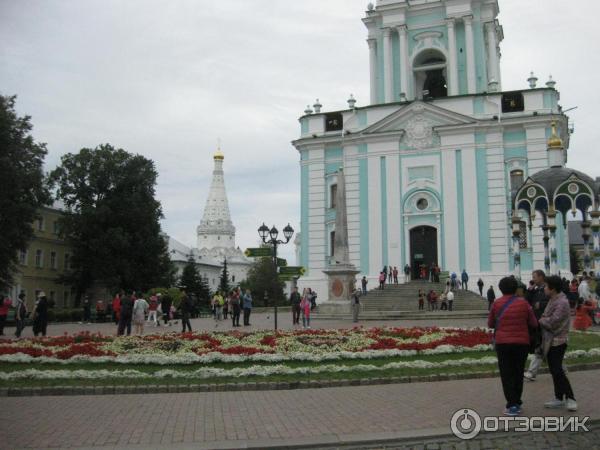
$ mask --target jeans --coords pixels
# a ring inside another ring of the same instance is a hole
[[[235,328],[235,326],[239,326],[239,324],[241,309],[239,306],[233,306],[232,315],[231,313],[232,320],[232,324]]]
[[[248,326],[250,325],[249,321],[251,313],[251,308],[244,308],[243,311],[243,315],[244,325]]]
[[[190,333],[192,331],[190,321],[190,314],[188,313],[183,313],[181,319],[182,317],[182,332],[185,332],[186,330],[186,325]]]
[[[466,281],[462,281],[461,285],[462,289],[467,290],[468,290],[468,282]]]
[[[293,324],[299,324],[299,321],[301,309],[299,305],[294,305],[292,306]]]
[[[125,315],[121,314],[121,315],[118,326],[118,335],[123,335],[125,331],[126,328],[127,330],[127,336],[131,335],[132,317],[131,315]]]
[[[20,337],[22,332],[25,327],[25,320],[23,319],[19,320],[16,320],[16,331],[15,333],[16,337]]]
[[[448,303],[448,310],[451,311],[453,310],[453,300],[449,300]]]
[[[360,304],[353,304],[352,307],[353,322],[356,323],[358,322],[360,310]]]
[[[223,307],[221,306],[216,306],[215,309],[215,320],[219,321],[222,320],[223,316]]]
[[[303,327],[309,327],[310,325],[310,315],[305,315],[307,314],[302,313],[302,321]]]
[[[362,288],[362,293],[363,295],[367,295],[367,288],[365,284]]]
[[[551,347],[547,356],[547,360],[550,372],[552,376],[554,386],[555,396],[556,399],[562,400],[566,397],[568,399],[575,399],[573,391],[569,381],[564,371],[562,366],[565,353],[567,348],[567,343],[560,345]]]
[[[506,409],[515,406],[519,406],[522,404],[523,380],[523,373],[529,349],[529,345],[515,344],[496,344],[496,350],[498,359],[498,363],[502,384],[504,394],[506,401]]]
[[[151,321],[155,323],[155,325],[158,325],[157,311],[155,310],[151,310],[148,315],[148,319],[149,323]]]

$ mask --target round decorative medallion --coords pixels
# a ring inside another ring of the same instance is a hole
[[[429,206],[426,198],[421,198],[417,201],[416,205],[418,207],[416,208],[422,211],[425,210]]]
[[[537,191],[535,187],[529,187],[527,191],[527,195],[529,198],[533,198],[535,196]]]
[[[336,298],[342,296],[343,292],[343,283],[338,279],[337,279],[333,281],[332,286],[332,292]]]
[[[579,186],[575,183],[570,183],[568,186],[568,192],[571,194],[577,194],[579,191]]]

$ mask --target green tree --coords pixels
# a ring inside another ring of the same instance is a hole
[[[284,283],[279,281],[277,273],[274,267],[272,258],[257,258],[248,271],[246,280],[240,284],[243,290],[250,289],[253,297],[253,304],[257,306],[272,306],[274,298],[279,306],[284,304]],[[268,298],[267,305],[264,304],[264,295],[267,291]]]
[[[208,299],[210,298],[210,291],[208,281],[200,275],[194,257],[190,254],[186,265],[185,265],[180,278],[180,285],[185,288],[188,293],[195,295],[200,302],[204,302],[206,304]]]
[[[62,232],[74,249],[72,259],[74,270],[65,280],[75,286],[79,298],[81,294],[96,283],[112,288],[146,290],[153,286],[169,286],[173,283],[174,270],[168,254],[166,239],[161,230],[159,221],[162,217],[161,206],[155,195],[157,173],[152,160],[103,144],[94,149],[84,148],[77,153],[64,155],[59,166],[49,176],[52,186],[56,188],[56,197],[64,202],[68,212],[62,220]]]
[[[50,197],[44,182],[43,163],[47,152],[45,144],[35,142],[30,132],[32,128],[29,116],[19,117],[14,109],[16,96],[6,97],[0,95],[0,178],[2,185],[0,192],[0,290],[12,285],[14,275],[18,268],[18,252],[26,250],[29,242],[33,236],[32,224],[38,216],[38,208],[49,203]]]
[[[225,258],[224,260],[222,272],[220,278],[219,290],[226,296],[230,289],[229,278],[229,274],[227,266],[227,259]]]

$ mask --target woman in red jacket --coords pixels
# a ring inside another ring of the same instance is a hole
[[[511,416],[518,416],[521,412],[523,384],[523,374],[528,353],[530,340],[529,335],[529,328],[536,328],[538,324],[532,309],[528,302],[524,298],[515,296],[518,286],[518,281],[513,277],[506,277],[499,281],[499,288],[503,295],[494,301],[488,319],[488,327],[494,329],[495,343],[503,390],[507,402],[504,414]]]

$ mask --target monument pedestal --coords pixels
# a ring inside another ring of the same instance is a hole
[[[351,264],[341,264],[339,265],[330,266],[327,270],[322,271],[328,276],[328,298],[329,302],[349,302],[352,293],[355,287],[355,278],[359,271]]]

